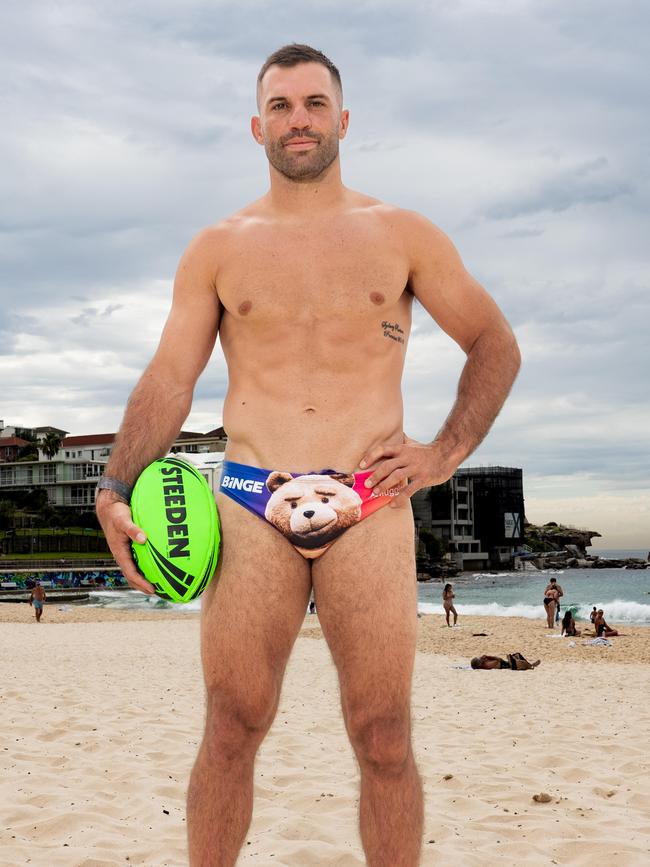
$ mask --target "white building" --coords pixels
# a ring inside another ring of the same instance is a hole
[[[96,484],[103,472],[115,442],[116,433],[66,436],[62,441],[59,453],[52,459],[47,458],[39,445],[39,459],[32,461],[15,461],[0,463],[0,500],[3,493],[44,489],[47,493],[49,505],[56,507],[69,507],[79,511],[88,511],[94,508]],[[223,428],[218,428],[208,433],[182,432],[170,450],[181,456],[186,455],[198,466],[214,491],[218,485],[226,438]]]

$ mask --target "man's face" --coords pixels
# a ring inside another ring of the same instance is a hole
[[[339,150],[339,140],[345,136],[348,122],[348,111],[341,111],[339,91],[327,68],[317,63],[303,63],[290,68],[271,66],[263,78],[258,94],[260,115],[252,119],[251,128],[256,141],[264,146],[269,162],[280,174],[296,182],[317,180],[337,158]]]

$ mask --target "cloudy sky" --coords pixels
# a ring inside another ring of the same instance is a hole
[[[6,424],[55,425],[76,434],[117,430],[128,394],[155,349],[179,256],[193,234],[265,192],[268,180],[264,154],[248,133],[257,71],[267,54],[288,41],[309,42],[331,56],[341,70],[352,124],[341,151],[345,184],[426,215],[452,237],[469,269],[497,299],[520,339],[524,363],[509,403],[469,465],[496,463],[523,468],[528,519],[562,521],[601,531],[600,547],[650,547],[649,270],[649,6],[641,0],[415,0],[401,4],[379,0],[323,0],[319,3],[198,0],[39,2],[9,0],[0,6],[0,117],[0,417]],[[407,433],[424,441],[432,439],[451,406],[464,356],[420,309],[409,351],[404,382]],[[206,431],[220,424],[227,372],[218,351],[198,385],[187,429]]]

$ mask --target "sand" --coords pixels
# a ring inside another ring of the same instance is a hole
[[[650,858],[650,780],[647,743],[650,732],[648,642],[650,631],[630,628],[611,648],[569,647],[566,640],[547,638],[542,622],[502,618],[467,618],[457,630],[447,629],[441,617],[422,617],[413,696],[414,744],[427,798],[422,865],[627,865],[646,865]],[[184,801],[188,776],[201,734],[203,703],[198,651],[198,621],[195,615],[137,614],[76,607],[67,612],[46,606],[43,624],[35,625],[28,605],[0,605],[1,710],[0,811],[0,867],[30,864],[39,867],[107,867],[111,865],[186,867]],[[358,787],[355,764],[342,727],[335,674],[315,617],[307,617],[290,662],[278,716],[257,760],[254,819],[238,864],[351,867],[365,864],[356,826]],[[515,649],[543,663],[535,672],[467,671],[468,656],[486,652],[504,654]],[[532,800],[540,792],[551,797],[545,804]]]

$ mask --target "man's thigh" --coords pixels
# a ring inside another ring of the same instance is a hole
[[[229,699],[238,704],[250,702],[252,711],[256,703],[263,705],[277,696],[288,657],[305,615],[311,588],[309,565],[273,527],[225,496],[219,495],[217,500],[221,525],[222,546],[217,574],[203,596],[201,631],[201,645],[204,673],[209,699],[217,695],[226,703]]]
[[[343,534],[320,559],[314,562],[312,576],[318,616],[339,674],[344,715],[350,724],[349,714],[373,716],[408,713],[417,632],[417,594],[413,521],[410,502],[399,508],[385,507]]]

